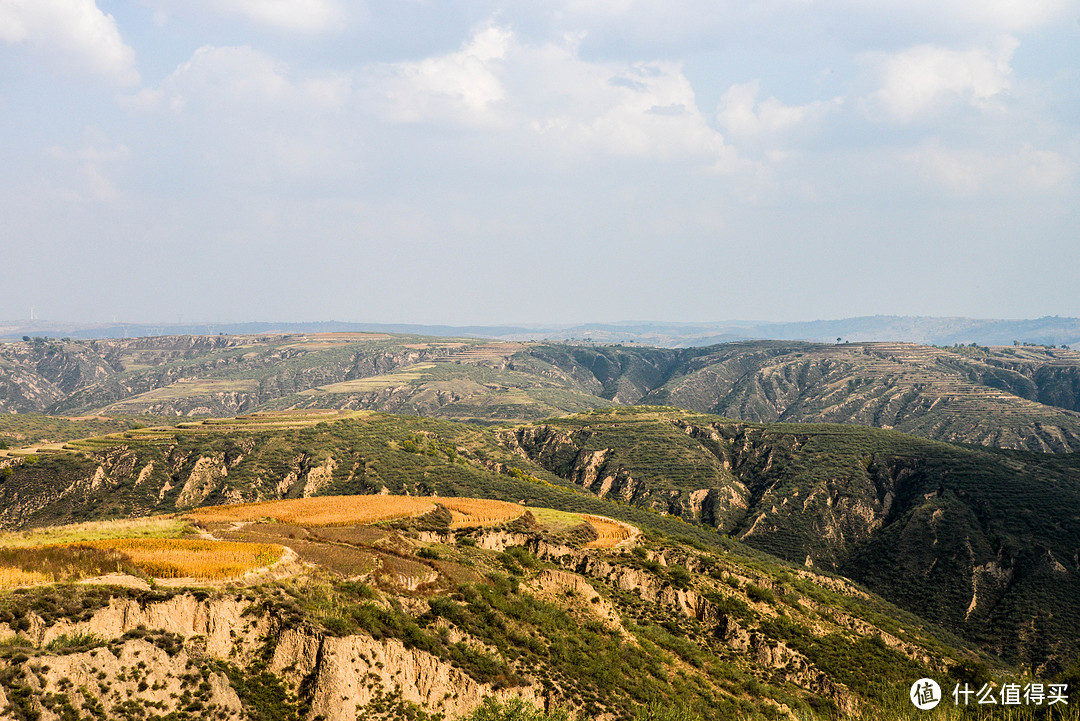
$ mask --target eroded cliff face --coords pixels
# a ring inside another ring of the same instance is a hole
[[[241,597],[201,598],[187,592],[165,600],[145,602],[119,596],[81,622],[63,619],[48,623],[31,611],[29,628],[17,634],[38,649],[64,646],[73,640],[95,638],[109,643],[104,647],[36,655],[31,662],[7,663],[9,689],[29,688],[31,709],[44,721],[62,721],[65,705],[80,714],[121,707],[149,709],[161,714],[184,710],[195,697],[213,718],[246,719],[241,696],[233,681],[252,669],[264,669],[282,680],[286,689],[309,710],[307,717],[338,721],[354,721],[370,703],[391,697],[419,705],[429,712],[454,717],[469,713],[487,697],[521,696],[536,702],[538,693],[530,686],[500,691],[473,679],[462,670],[424,651],[407,648],[400,640],[359,635],[332,637],[309,626],[286,627],[281,620]],[[14,629],[0,627],[0,636],[13,637]]]

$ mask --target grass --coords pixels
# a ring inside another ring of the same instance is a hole
[[[164,538],[180,536],[193,531],[188,523],[171,516],[156,516],[144,518],[89,522],[6,533],[0,533],[0,548],[18,548],[107,539],[132,538]]]
[[[530,507],[529,511],[540,525],[552,533],[559,533],[567,531],[579,526],[583,523],[582,515],[548,508]]]

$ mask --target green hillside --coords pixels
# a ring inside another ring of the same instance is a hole
[[[138,564],[122,555],[100,561],[87,551],[68,559],[34,552],[35,543],[122,537],[143,527],[138,524],[94,526],[92,520],[175,512],[175,521],[146,523],[142,535],[184,534],[184,513],[209,506],[245,501],[382,493],[439,498],[471,496],[509,501],[526,514],[512,521],[461,527],[445,510],[368,529],[298,523],[197,521],[199,532],[219,539],[284,544],[306,565],[300,575],[207,591],[165,584],[149,590],[45,585],[0,594],[0,621],[21,634],[62,622],[94,625],[95,615],[129,601],[138,609],[240,604],[248,621],[231,629],[233,649],[228,655],[195,631],[122,628],[112,637],[67,635],[57,643],[17,635],[7,656],[0,647],[0,687],[23,717],[60,718],[65,707],[134,714],[175,709],[178,719],[226,703],[214,688],[228,680],[250,718],[310,718],[340,694],[351,703],[366,693],[337,685],[345,660],[329,658],[336,638],[362,648],[394,641],[433,664],[443,663],[466,675],[424,707],[411,707],[386,684],[369,712],[410,720],[478,684],[493,691],[538,690],[547,703],[589,716],[630,719],[651,703],[675,706],[704,719],[777,718],[794,712],[807,719],[904,709],[909,681],[930,674],[948,680],[986,663],[995,674],[1012,674],[1009,665],[830,573],[783,562],[704,526],[590,493],[499,442],[501,432],[475,425],[375,413],[326,411],[264,414],[131,430],[72,442],[64,449],[6,461],[0,491],[0,522],[13,531],[81,521],[75,528],[0,536],[0,565],[21,564],[26,572],[48,569],[67,581],[101,572],[102,562],[138,575]],[[182,647],[190,660],[182,677],[129,669],[77,693],[56,673],[101,646],[122,661],[147,642],[174,656]],[[593,514],[633,524],[642,534],[622,548],[588,548],[597,531],[569,513]],[[699,464],[691,444],[671,448],[672,468]],[[183,702],[153,700],[154,684],[188,690]],[[241,643],[252,623],[274,632],[248,647]],[[602,416],[633,424],[669,411]],[[307,655],[294,639],[310,639],[321,651]],[[589,416],[567,419],[568,427],[592,423]],[[678,429],[662,443],[690,438]],[[375,663],[350,654],[355,668]]]
[[[790,561],[844,574],[895,602],[991,648],[1006,659],[1038,667],[1075,654],[1075,631],[1080,625],[1080,557],[1080,461],[1075,454],[1051,455],[946,444],[888,431],[826,424],[747,424],[666,408],[608,409],[500,432],[503,442],[560,476],[595,493],[702,523]]]
[[[285,412],[140,429],[69,443],[66,450],[10,459],[0,489],[0,523],[10,529],[178,511],[201,506],[302,496],[378,493],[485,497],[617,518],[709,548],[730,549],[728,536],[801,567],[848,576],[889,600],[965,638],[1008,663],[1054,672],[1079,654],[1080,588],[1076,551],[1080,546],[1080,466],[1075,455],[1045,455],[949,445],[888,431],[831,425],[747,424],[668,408],[609,408],[534,425],[498,428],[368,412]]]

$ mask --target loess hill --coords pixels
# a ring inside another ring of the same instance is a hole
[[[833,345],[775,341],[731,343],[703,348],[669,349],[630,345],[527,343],[380,334],[342,333],[336,334],[237,336],[184,336],[105,340],[38,339],[0,345],[0,412],[121,417],[125,414],[223,417],[263,410],[317,408],[364,409],[486,423],[530,421],[614,405],[661,404],[753,422],[826,422],[890,428],[931,439],[1006,448],[1056,452],[1080,450],[1080,353],[1038,346],[941,348],[899,343],[857,343]],[[39,416],[16,427],[0,424],[0,441],[12,446],[79,437],[78,427],[61,428]],[[81,435],[107,431],[87,428]]]
[[[0,461],[0,524],[12,530],[109,518],[192,512],[204,506],[325,496],[389,493],[417,497],[479,497],[611,518],[712,549],[739,551],[810,572],[841,575],[1008,664],[1054,674],[1080,654],[1080,462],[1075,454],[1042,454],[946,444],[885,430],[822,424],[752,424],[665,407],[613,407],[539,423],[495,428],[431,419],[349,411],[281,412],[139,429],[71,442],[64,449]]]
[[[396,719],[411,721],[467,716],[486,700],[515,698],[592,718],[657,718],[658,707],[680,709],[681,718],[724,719],[824,718],[902,713],[910,680],[931,674],[944,678],[1009,672],[946,633],[839,578],[785,564],[722,537],[665,517],[602,499],[479,456],[483,451],[504,457],[494,444],[482,448],[472,427],[453,435],[453,425],[379,417],[338,421],[300,432],[314,454],[339,451],[336,441],[374,434],[410,472],[379,485],[415,492],[423,482],[521,499],[499,502],[489,498],[325,495],[223,507],[194,506],[175,515],[1,534],[0,548],[40,549],[100,547],[100,538],[142,532],[160,537],[108,544],[125,576],[61,586],[45,582],[0,594],[0,698],[10,719],[122,718],[315,720]],[[228,579],[170,578],[128,552],[149,545],[182,547],[193,533],[215,536],[212,547],[189,550],[182,569],[201,569],[228,544],[278,548],[279,563]],[[120,462],[105,471],[104,485],[124,487],[125,454],[140,454],[165,434],[151,439],[128,438],[122,450],[88,452],[104,469],[106,457]],[[101,571],[86,553],[54,565],[68,582]],[[245,460],[225,453],[231,489],[215,488],[206,498],[241,487]],[[269,464],[259,431],[245,455]],[[248,430],[233,427],[226,441],[246,445]],[[86,503],[67,509],[88,517],[101,512]],[[165,490],[160,506],[176,508],[175,497]],[[157,485],[148,474],[138,487]],[[310,481],[311,465],[298,481]],[[0,554],[0,565],[17,562]]]

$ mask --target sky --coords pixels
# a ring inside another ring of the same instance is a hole
[[[1080,314],[1080,0],[516,0],[0,0],[0,319],[145,322],[336,321],[468,324],[741,319],[793,321],[881,314],[1015,318]]]

